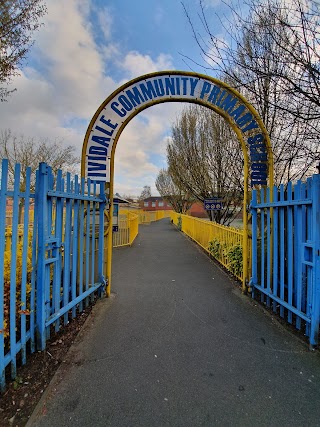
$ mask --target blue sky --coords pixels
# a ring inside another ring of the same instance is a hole
[[[45,24],[35,36],[35,43],[18,77],[14,78],[13,85],[17,90],[6,103],[0,103],[0,131],[9,128],[17,135],[61,141],[65,145],[74,145],[80,158],[83,140],[87,126],[101,103],[120,85],[143,74],[160,70],[189,70],[205,73],[204,69],[185,59],[184,55],[204,64],[180,0],[47,0],[48,13],[44,20]],[[159,168],[166,166],[166,146],[172,124],[183,105],[169,103],[152,107],[141,113],[128,124],[117,145],[116,158],[115,190],[121,194],[139,195],[144,185],[151,185],[153,195],[157,194],[154,184]],[[217,15],[222,18],[227,9],[220,0],[203,0],[212,32],[223,38],[223,31]],[[198,0],[184,0],[185,5],[196,24],[197,28],[201,28],[198,16],[200,12]]]

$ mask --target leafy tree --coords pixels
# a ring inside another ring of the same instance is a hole
[[[166,200],[169,204],[170,203],[175,212],[182,213],[182,214],[186,213],[193,203],[194,199],[190,193],[183,190],[176,185],[173,180],[169,173],[167,169],[161,169],[156,179],[156,187],[162,198]]]
[[[19,68],[26,57],[29,50],[33,43],[33,35],[34,31],[38,30],[41,25],[39,21],[46,13],[46,7],[43,3],[43,0],[1,0],[0,3],[0,100],[3,101],[16,89],[9,89],[8,86],[13,77],[19,74]]]

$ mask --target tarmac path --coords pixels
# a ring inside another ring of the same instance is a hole
[[[56,427],[61,426],[163,427],[232,426],[320,426],[320,362],[319,351],[310,352],[306,344],[282,326],[268,313],[249,298],[243,295],[230,277],[166,219],[147,226],[140,226],[139,235],[132,247],[117,248],[113,255],[113,267],[112,298],[99,301],[66,360],[61,366],[30,420],[28,426]]]

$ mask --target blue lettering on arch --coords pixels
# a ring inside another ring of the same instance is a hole
[[[236,124],[241,128],[245,128],[248,122],[250,122],[254,119],[253,118],[252,114],[248,112],[249,113],[247,113],[240,117],[236,120]]]
[[[128,98],[134,107],[141,104],[141,103],[145,102],[145,100],[144,98],[137,87],[135,86],[131,89],[129,89],[125,92]]]
[[[211,84],[206,81],[204,81],[200,96],[201,99],[203,99],[205,95],[209,93],[211,89]]]
[[[152,99],[157,97],[155,90],[151,81],[147,81],[146,83],[140,83],[139,86],[144,97],[145,101],[152,100]]]
[[[175,80],[173,77],[171,78],[166,77],[165,79],[165,83],[166,95],[176,95],[176,91]]]
[[[227,93],[226,89],[222,89],[219,94],[219,95],[216,100],[216,102],[215,102],[218,107],[221,107],[220,103],[223,99],[225,94]]]
[[[190,77],[190,96],[194,96],[195,89],[199,81],[199,79],[194,79]]]
[[[106,170],[106,164],[103,164],[95,162],[89,161],[88,164],[88,171],[97,171]]]
[[[110,138],[97,136],[95,135],[94,135],[91,137],[92,141],[93,141],[107,148],[108,147],[109,147]]]
[[[210,102],[214,104],[215,104],[218,96],[220,92],[220,88],[217,86],[213,86],[213,87],[210,94],[208,98],[208,102]]]
[[[165,91],[162,79],[160,78],[154,81],[154,86],[158,97],[164,96],[165,92]]]
[[[105,147],[101,146],[92,146],[90,147],[89,148],[89,154],[91,155],[103,157],[103,158],[107,156],[108,154],[108,149]]]
[[[176,77],[176,87],[177,95],[180,95],[180,78],[178,77]]]
[[[93,177],[97,177],[106,178],[107,174],[106,173],[94,172],[92,170],[92,172],[88,170],[88,177],[93,176]]]
[[[127,113],[125,109],[123,107],[120,111],[119,108],[118,110],[119,104],[118,102],[112,102],[111,105],[111,109],[117,113],[120,117],[124,117]]]
[[[221,108],[226,112],[228,113],[233,110],[238,101],[238,99],[230,94],[229,94],[221,101],[220,102],[220,108]]]
[[[183,94],[184,96],[187,95],[187,81],[190,79],[187,77],[182,77],[181,79],[183,83]]]
[[[231,112],[229,112],[229,115],[234,118],[235,121],[239,119],[238,118],[242,115],[246,108],[244,105],[241,105],[236,108],[236,109]]]
[[[123,94],[119,96],[118,100],[124,108],[125,110],[130,111],[133,109],[133,106],[125,95],[124,96]]]

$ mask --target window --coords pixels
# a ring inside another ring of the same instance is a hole
[[[156,207],[156,202],[152,202],[152,207]]]
[[[163,201],[159,201],[158,204],[159,207],[163,207],[164,206],[164,202]]]
[[[149,206],[149,202],[144,202],[144,207],[148,207]]]

